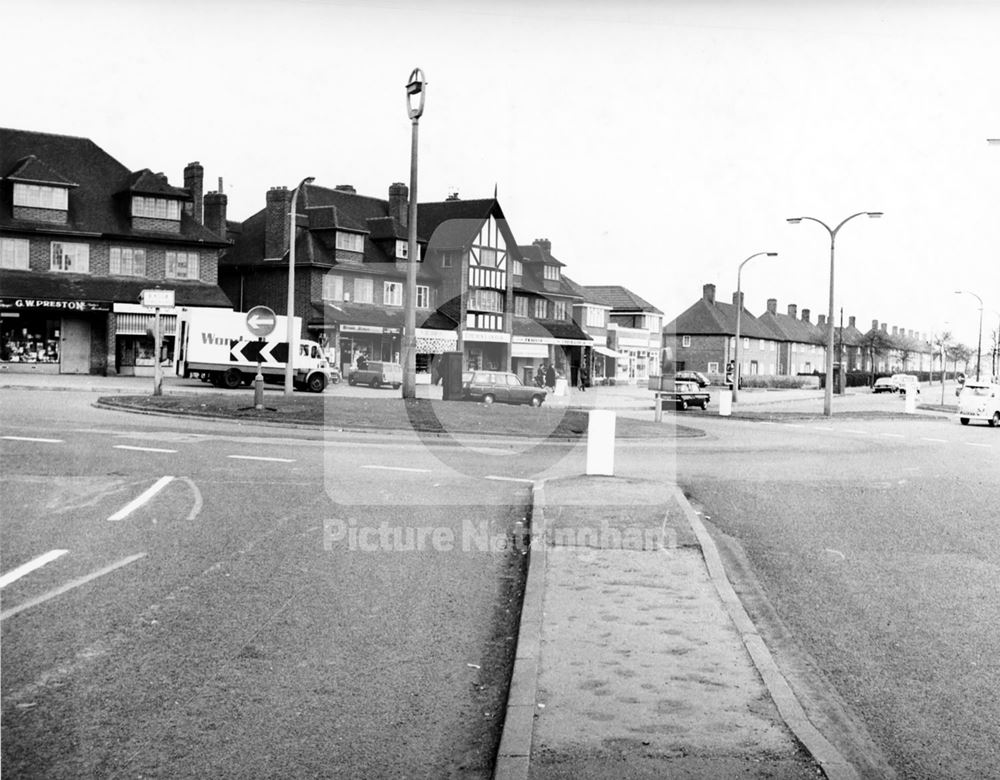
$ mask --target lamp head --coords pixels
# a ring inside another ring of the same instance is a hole
[[[883,216],[883,212],[867,212],[867,216],[870,218],[877,219],[882,217]]]
[[[408,114],[411,119],[418,119],[423,113],[425,97],[426,93],[425,90],[427,83],[422,72],[419,68],[415,68],[411,73],[406,87],[408,110]]]
[[[791,224],[799,224],[802,220],[801,216],[798,218],[788,218],[786,221]]]
[[[771,257],[775,257],[779,254],[776,252],[766,252],[766,256]]]

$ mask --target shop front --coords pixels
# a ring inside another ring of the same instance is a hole
[[[101,374],[106,371],[108,362],[107,337],[111,302],[88,300],[57,300],[30,298],[5,298],[0,298],[0,371],[18,373],[77,374]]]
[[[400,364],[402,349],[401,328],[372,325],[343,323],[338,325],[335,340],[337,353],[336,358],[339,362],[343,376],[348,376],[352,370],[357,369],[359,359],[365,361],[380,361]]]
[[[508,370],[509,365],[510,341],[511,337],[509,333],[471,330],[464,330],[463,337],[466,370],[496,370],[501,371]]]
[[[115,368],[118,374],[126,376],[153,376],[155,371],[155,314],[148,308],[138,304],[117,303],[113,306],[115,334]],[[174,307],[160,309],[161,365],[169,366],[173,354],[176,331],[177,312]]]
[[[440,357],[444,352],[457,352],[458,336],[456,330],[441,330],[417,327],[416,332],[416,384],[436,384],[439,378],[438,369]]]
[[[658,347],[651,344],[652,337],[647,331],[628,328],[614,328],[609,330],[609,339],[614,352],[619,354],[616,364],[615,382],[633,384],[647,382],[651,369],[656,370],[659,364],[658,357]]]

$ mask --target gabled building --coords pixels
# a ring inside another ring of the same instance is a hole
[[[625,357],[608,346],[610,317],[613,308],[596,294],[564,275],[563,279],[577,295],[578,299],[573,305],[573,319],[592,342],[584,356],[584,363],[587,367],[590,384],[601,384],[617,376],[617,360]]]
[[[145,169],[133,172],[87,138],[0,128],[0,370],[42,373],[125,374],[152,374],[155,358],[151,333],[153,312],[138,304],[143,289],[173,290],[176,308],[161,310],[165,345],[160,360],[170,360],[177,307],[231,307],[217,283],[218,254],[225,247],[226,195],[218,193],[203,194],[203,167],[191,162],[184,170],[184,188],[171,185],[164,174]]]
[[[617,354],[615,362],[615,381],[625,383],[644,383],[649,376],[658,374],[663,324],[663,312],[656,307],[627,288],[616,285],[587,285],[583,288],[590,294],[610,307],[607,348]]]

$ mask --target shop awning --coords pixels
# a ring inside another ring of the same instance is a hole
[[[594,346],[593,348],[595,352],[605,356],[610,357],[617,359],[624,357],[621,353],[602,346]]]
[[[537,358],[546,359],[549,355],[549,350],[547,345],[543,344],[514,342],[511,346],[511,356],[514,358]]]

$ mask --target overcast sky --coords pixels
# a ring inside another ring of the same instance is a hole
[[[985,301],[986,332],[1000,321],[1000,147],[985,142],[1000,135],[1000,2],[798,2],[774,0],[675,2],[350,2],[337,0],[229,2],[0,1],[6,69],[0,125],[89,137],[130,168],[163,171],[180,186],[184,164],[197,159],[205,166],[206,190],[224,176],[230,219],[243,220],[264,206],[266,189],[314,176],[320,185],[353,184],[359,192],[384,198],[392,181],[409,182],[410,130],[403,87],[413,67],[422,67],[430,85],[420,127],[420,200],[441,200],[454,189],[464,198],[490,197],[495,189],[520,244],[547,237],[570,277],[583,284],[625,284],[673,317],[699,297],[704,283],[716,283],[720,299],[731,301],[740,262],[757,251],[778,251],[779,258],[755,258],[743,270],[747,308],[759,315],[770,297],[817,314],[828,311],[830,235],[817,223],[786,224],[786,217],[810,215],[831,225],[860,210],[883,210],[883,220],[854,219],[837,235],[836,306],[866,329],[874,319],[918,331],[952,330],[975,345],[979,303],[956,289],[976,291]]]

